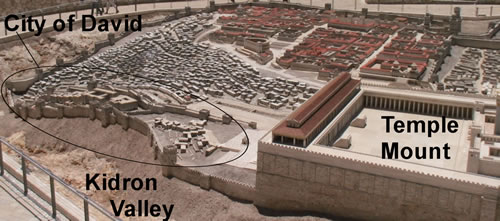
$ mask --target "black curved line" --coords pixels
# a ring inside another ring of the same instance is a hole
[[[208,99],[200,99],[205,102],[214,107],[225,114],[241,128],[247,139],[246,147],[242,154],[232,159],[225,162],[218,163],[206,165],[167,165],[158,163],[144,162],[140,161],[116,156],[90,149],[86,147],[79,145],[58,137],[36,126],[27,120],[21,117],[8,103],[4,95],[3,90],[5,84],[7,80],[16,74],[29,70],[40,68],[75,67],[84,68],[82,67],[104,71],[108,71],[113,72],[119,74],[123,74],[136,77],[141,78],[155,82],[160,83],[158,80],[151,79],[147,77],[131,74],[125,73],[118,71],[111,70],[103,68],[97,68],[84,66],[70,65],[62,65],[60,66],[42,66],[29,68],[18,71],[8,76],[2,83],[0,87],[0,93],[4,102],[10,110],[25,122],[34,128],[56,139],[79,148],[112,158],[125,161],[147,165],[167,167],[208,167],[222,165],[232,162],[242,157],[248,150],[250,141],[248,135],[246,131],[241,124],[230,115],[226,112],[217,106],[209,102],[208,103]],[[200,98],[198,96],[194,95],[190,92],[186,92],[191,96]],[[164,85],[175,89],[179,89],[173,86],[169,85]],[[187,91],[180,89],[185,92]]]

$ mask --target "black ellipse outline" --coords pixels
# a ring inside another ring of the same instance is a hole
[[[73,146],[98,154],[108,157],[120,160],[146,165],[168,167],[191,167],[195,168],[217,166],[226,164],[234,161],[242,157],[248,150],[250,141],[248,135],[246,131],[240,123],[230,115],[223,110],[217,106],[207,101],[209,99],[202,99],[188,91],[180,90],[186,93],[195,98],[198,98],[212,106],[231,118],[242,130],[246,137],[248,142],[245,149],[242,154],[228,161],[214,164],[204,165],[166,165],[158,163],[144,162],[111,155],[112,154],[102,153],[71,142],[54,135],[36,126],[30,122],[26,119],[22,118],[8,103],[4,95],[3,90],[5,84],[8,79],[17,74],[30,70],[41,68],[67,68],[69,67],[86,68],[104,71],[108,71],[113,72],[119,74],[123,74],[136,77],[145,79],[157,83],[161,83],[155,80],[142,76],[135,75],[107,69],[103,68],[96,68],[83,66],[71,65],[60,65],[58,66],[42,66],[29,68],[18,71],[8,76],[2,83],[0,87],[0,93],[4,102],[10,110],[26,123],[36,129],[56,139]],[[164,85],[175,89],[179,89],[169,85]]]

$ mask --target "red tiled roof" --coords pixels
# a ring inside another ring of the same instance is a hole
[[[356,89],[360,82],[359,80],[350,79],[350,73],[344,73],[332,80],[307,101],[291,114],[287,119],[282,121],[279,126],[273,130],[273,134],[276,135],[301,139],[306,139],[325,119],[331,112],[337,108],[344,99]],[[289,127],[287,123],[290,120],[299,122],[300,127]]]
[[[298,122],[301,125],[313,114],[333,95],[338,92],[338,91],[350,78],[350,74],[344,73],[327,84],[322,89],[318,91],[316,95],[312,97],[306,102],[302,105],[294,112],[288,116],[287,120],[294,121]]]

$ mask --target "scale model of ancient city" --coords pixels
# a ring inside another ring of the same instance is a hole
[[[45,220],[363,220],[459,220],[500,221],[500,87],[500,5],[483,5],[495,1],[379,1],[375,0],[317,1],[224,1],[178,2],[148,1],[118,1],[121,12],[101,15],[107,19],[142,17],[142,31],[60,32],[47,29],[39,37],[28,31],[0,33],[0,77],[3,101],[0,107],[1,174],[0,191],[16,192],[18,199],[40,211],[16,218],[10,214],[22,209],[0,202],[0,220],[28,220],[32,215]],[[39,18],[66,17],[75,10],[57,14],[52,4],[43,10],[20,10]],[[64,7],[76,7],[77,18],[90,11],[91,3],[77,2]],[[0,3],[2,16],[17,8]],[[118,206],[123,206],[124,213],[116,213]],[[118,182],[108,185],[110,178]]]

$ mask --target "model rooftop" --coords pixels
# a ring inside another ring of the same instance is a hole
[[[278,125],[273,131],[273,140],[283,143],[292,143],[305,148],[325,126],[328,121],[332,119],[339,111],[359,90],[360,80],[352,79],[348,73],[344,73],[337,78],[332,80],[312,97]]]

